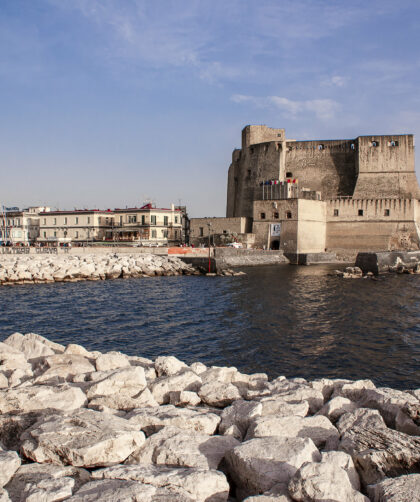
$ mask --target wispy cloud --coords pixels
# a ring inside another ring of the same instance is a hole
[[[275,96],[259,97],[236,94],[230,98],[236,103],[249,103],[255,106],[264,108],[275,107],[283,112],[285,117],[295,118],[299,115],[306,113],[312,113],[319,119],[332,119],[341,107],[336,101],[329,99],[316,99],[300,101],[296,100],[292,100],[285,97]]]
[[[325,87],[345,87],[349,79],[349,78],[344,76],[338,75],[334,75],[325,78],[321,81],[321,85]]]

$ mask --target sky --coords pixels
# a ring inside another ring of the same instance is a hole
[[[286,129],[286,137],[299,140],[349,138],[365,135],[420,133],[420,1],[414,0],[143,0],[0,0],[0,205],[12,206],[47,205],[58,209],[134,207],[151,200],[159,207],[169,207],[170,203],[186,205],[190,217],[225,216],[227,175],[233,149],[240,146],[241,130],[248,123]],[[418,176],[420,158],[415,154]]]

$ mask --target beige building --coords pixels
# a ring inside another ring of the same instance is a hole
[[[112,238],[112,232],[114,221],[114,215],[112,211],[88,210],[74,210],[72,211],[52,211],[39,213],[39,236],[37,241],[44,244],[81,243],[97,241],[104,241]]]
[[[0,214],[0,243],[8,243],[14,245],[14,244],[29,245],[33,244],[39,236],[39,215],[40,211],[48,211],[50,208],[42,207],[29,207],[21,211],[16,208],[5,210]]]
[[[113,240],[118,241],[132,242],[142,245],[164,245],[181,243],[183,238],[183,211],[171,204],[171,208],[155,208],[150,203],[138,208],[114,209],[115,216],[113,234]]]
[[[211,245],[222,245],[231,242],[239,241],[245,244],[249,235],[252,231],[252,219],[245,217],[234,217],[230,218],[212,217],[207,217],[203,218],[190,218],[190,243],[196,246],[204,245],[207,246],[210,237]]]

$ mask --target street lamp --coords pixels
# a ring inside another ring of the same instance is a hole
[[[211,270],[211,261],[210,257],[211,241],[211,223],[207,223],[208,227],[208,245],[209,249],[208,260],[208,271],[210,274]]]

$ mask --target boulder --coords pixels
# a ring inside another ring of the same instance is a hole
[[[64,353],[66,354],[79,355],[87,358],[92,357],[92,354],[88,351],[82,346],[77,344],[73,344],[71,343],[66,346]]]
[[[223,383],[218,381],[214,381],[203,384],[198,393],[199,396],[203,402],[211,406],[223,408],[231,404],[236,400],[241,399],[241,395],[238,389],[235,385],[228,383]]]
[[[364,427],[372,429],[381,428],[386,428],[386,425],[382,417],[378,411],[366,408],[358,408],[352,412],[348,412],[343,414],[340,418],[336,424],[337,429],[339,430],[340,434],[344,434],[347,430],[351,429],[354,425],[360,427]]]
[[[0,389],[7,389],[9,386],[9,381],[5,374],[2,372],[0,372]]]
[[[7,491],[3,489],[0,488],[0,502],[11,502],[11,499],[10,499]]]
[[[48,411],[42,412],[43,411],[38,412],[22,413],[17,414],[9,413],[0,415],[0,443],[5,449],[19,451],[21,443],[20,438],[22,432],[31,427],[42,415],[52,413]]]
[[[317,415],[322,415],[326,417],[334,423],[344,414],[348,412],[353,412],[358,408],[357,404],[345,397],[338,396],[333,398],[324,405],[317,413]]]
[[[327,452],[322,452],[321,457],[321,462],[328,462],[338,466],[342,468],[346,472],[352,486],[356,491],[360,491],[360,479],[351,456],[341,451],[331,451]]]
[[[200,362],[195,362],[190,365],[190,369],[196,373],[198,375],[200,375],[206,371],[208,370],[207,366]]]
[[[109,353],[107,354],[103,354],[98,357],[95,362],[97,371],[109,371],[130,366],[129,358],[125,355],[120,353]]]
[[[250,439],[260,437],[269,437],[310,438],[319,449],[335,449],[339,441],[339,434],[337,430],[327,418],[323,416],[313,416],[304,418],[296,416],[287,417],[265,416],[256,418],[250,426],[247,433],[246,439]]]
[[[94,383],[87,389],[86,393],[89,399],[100,396],[107,396],[119,393],[133,397],[137,395],[146,388],[147,384],[143,368],[139,366],[135,367],[131,367],[122,368],[100,373],[100,379]]]
[[[18,333],[14,333],[3,341],[5,343],[24,353],[27,359],[30,359],[48,355],[55,353],[60,353],[64,352],[65,348],[63,345],[53,342],[42,336],[34,333],[28,333],[24,335]]]
[[[220,421],[220,417],[204,408],[189,409],[191,408],[178,408],[172,405],[163,405],[158,407],[138,409],[134,410],[125,417],[131,424],[136,425],[148,436],[157,432],[166,426],[171,426],[211,435],[214,434]]]
[[[382,428],[362,427],[354,425],[341,436],[340,449],[351,455],[364,485],[375,484],[387,477],[395,477],[399,475],[418,471],[420,460],[420,439],[388,428]]]
[[[6,485],[20,466],[21,462],[19,455],[14,451],[5,451],[0,448],[0,488]]]
[[[346,382],[341,385],[335,387],[335,391],[332,397],[340,396],[351,400],[352,401],[358,401],[363,398],[366,390],[375,389],[377,388],[372,381],[368,379],[363,380],[359,380],[350,382]]]
[[[105,479],[107,480],[101,480],[89,482],[80,488],[75,495],[67,499],[67,502],[156,502],[160,501],[181,502],[195,502],[182,488],[166,487],[158,487],[133,481],[123,480]]]
[[[34,411],[43,411],[47,409],[53,410],[70,411],[77,409],[85,405],[87,401],[86,396],[79,388],[74,388],[65,384],[57,386],[35,385],[0,391],[0,413],[16,412],[23,413]]]
[[[275,415],[280,416],[299,416],[304,417],[308,414],[309,410],[309,404],[306,400],[301,402],[291,402],[285,401],[282,397],[275,396],[271,397],[265,397],[260,400],[261,406],[262,404],[261,416]]]
[[[200,388],[202,383],[200,377],[190,370],[185,370],[175,375],[167,377],[161,377],[151,382],[150,389],[154,397],[159,404],[165,404],[169,403],[170,393],[174,391],[183,391],[187,390],[197,392]]]
[[[157,407],[158,404],[147,387],[139,395],[134,398],[124,394],[115,394],[108,396],[102,396],[94,398],[89,401],[88,407],[92,409],[100,410],[104,407],[116,410],[131,411],[138,408],[147,407]]]
[[[366,390],[362,398],[359,403],[363,407],[376,409],[380,412],[388,427],[395,428],[396,426],[396,418],[400,411],[404,410],[407,405],[419,406],[419,402],[417,398],[410,393],[383,387],[370,390]],[[417,435],[420,435],[420,428],[416,427],[416,425],[411,419],[412,427],[416,430],[418,430]]]
[[[386,479],[377,484],[368,486],[367,488],[367,492],[372,502],[420,502],[420,474],[410,474],[394,478]]]
[[[171,376],[175,375],[189,367],[187,365],[173,356],[161,356],[156,359],[154,364],[156,372],[158,377],[165,376]]]
[[[27,501],[38,502],[42,501],[51,502],[67,499],[75,491],[82,485],[90,480],[90,476],[89,472],[83,469],[70,466],[59,466],[48,464],[29,463],[31,464],[22,464],[6,487],[10,497],[13,502],[22,502]]]
[[[301,465],[306,462],[317,461],[321,459],[321,455],[311,439],[268,437],[254,439],[245,442],[228,451],[225,458],[228,472],[237,486],[237,495],[240,501],[247,496],[261,494],[271,489],[277,483],[287,483]]]
[[[176,468],[163,466],[147,465],[121,465],[98,470],[91,473],[94,480],[103,479],[115,479],[136,481],[156,487],[168,487],[181,488],[186,491],[195,502],[225,502],[229,494],[229,485],[224,474],[219,471],[190,468]]]
[[[306,383],[302,383],[289,380],[275,380],[267,385],[272,396],[280,397],[285,401],[291,403],[300,403],[303,401],[307,401],[309,405],[309,412],[313,414],[320,410],[324,403],[324,398],[323,393],[319,390],[315,389]]]
[[[20,368],[27,368],[31,369],[31,365],[27,361],[25,356],[23,352],[3,342],[0,342],[0,371],[6,372],[9,370],[14,370]]]
[[[298,502],[319,502],[323,501],[334,502],[369,502],[369,499],[353,488],[345,470],[333,462],[328,461],[320,462],[308,462],[301,466],[291,479],[288,485],[289,492],[294,500]]]
[[[200,468],[203,469],[217,469],[226,452],[238,445],[239,443],[236,439],[230,436],[211,436],[197,432],[189,431],[172,427],[164,427],[161,431],[149,437],[142,446],[135,451],[125,462],[127,464],[150,464]]]
[[[83,467],[109,466],[122,462],[145,441],[144,434],[133,425],[121,418],[87,409],[80,409],[69,415],[52,415],[42,418],[23,434],[21,450],[26,457],[40,463],[45,462]]]
[[[250,401],[238,400],[233,402],[231,406],[226,407],[221,414],[221,421],[219,427],[219,432],[224,435],[228,429],[233,426],[236,426],[239,431],[241,436],[244,437],[249,427],[253,420],[261,415],[263,407],[262,403],[255,401]]]
[[[212,367],[201,373],[200,374],[203,384],[214,382],[227,383],[232,383],[235,377],[238,373],[237,368],[233,367],[222,367],[212,366]]]
[[[54,383],[62,383],[68,381],[72,381],[76,375],[88,373],[95,371],[95,368],[87,358],[79,355],[65,353],[61,354],[57,354],[44,358],[36,364],[36,371],[39,376],[36,379],[34,383],[38,384],[51,382]]]
[[[169,403],[175,406],[183,407],[188,406],[197,406],[202,401],[196,392],[188,391],[173,391],[169,393]]]

